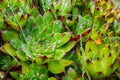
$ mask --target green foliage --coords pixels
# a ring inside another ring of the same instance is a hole
[[[119,58],[120,46],[120,24],[119,22],[120,18],[119,11],[118,7],[111,2],[113,1],[101,0],[0,0],[0,79],[28,80],[28,79],[33,80],[35,79],[38,80],[89,80],[94,79],[92,80],[99,79],[116,79],[120,78],[119,74],[120,72],[119,67],[120,63]]]
[[[7,71],[9,68],[11,60],[11,57],[10,56],[0,55],[0,63],[1,61],[0,66],[0,70]]]

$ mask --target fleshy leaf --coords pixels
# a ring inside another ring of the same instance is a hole
[[[58,80],[54,77],[49,77],[48,80]]]
[[[17,72],[13,71],[15,72],[10,72],[10,74],[14,79],[18,80],[19,79],[18,74],[19,76],[18,72]]]
[[[54,34],[53,41],[54,39],[57,43],[57,47],[59,47],[63,45],[69,41],[71,36],[71,33],[70,32],[66,32],[62,34],[60,33],[58,33]]]
[[[87,53],[92,50],[93,52],[97,52],[97,48],[96,44],[92,41],[88,41],[85,46],[85,50]]]
[[[75,45],[77,41],[68,41],[70,42],[66,43],[66,45],[64,45],[58,48],[58,50],[63,50],[65,52],[69,52]]]
[[[61,59],[60,62],[62,64],[66,67],[67,66],[69,66],[74,63],[72,60]]]
[[[16,51],[12,46],[11,44],[7,43],[3,45],[3,47],[8,54],[12,56],[16,56]]]
[[[73,80],[70,76],[66,76],[61,79],[63,80]]]
[[[30,70],[34,70],[33,71],[35,75],[39,74],[40,67],[36,64],[32,63],[30,66]]]
[[[46,66],[40,66],[39,69],[39,73],[42,74],[47,74],[48,70],[47,70]]]
[[[4,41],[7,42],[15,38],[19,38],[18,35],[19,34],[13,31],[10,31],[6,30],[2,32],[2,36],[1,36]]]
[[[69,67],[67,74],[69,76],[74,80],[78,79],[77,78],[77,73],[74,69],[70,68]]]
[[[48,78],[46,74],[42,74],[40,77],[40,80],[48,80]]]
[[[59,60],[52,60],[48,62],[48,69],[49,69],[51,73],[56,74],[62,73],[64,71],[64,67],[63,64],[61,64]]]
[[[53,19],[53,15],[52,12],[46,12],[44,15],[44,19],[46,23],[46,24],[50,24],[51,23]]]
[[[30,46],[26,44],[22,44],[21,50],[22,48],[22,50],[26,55],[27,56],[31,58],[35,58],[34,57],[30,49]]]
[[[16,50],[17,57],[22,61],[26,61],[27,59],[27,58],[24,52],[23,52],[19,50],[17,52]]]
[[[54,55],[54,59],[58,59],[57,60],[61,59],[65,56],[65,52],[62,50],[56,50]]]
[[[52,30],[54,33],[61,32],[63,28],[62,22],[59,20],[57,20],[53,22],[53,28],[52,29],[54,30]]]
[[[22,47],[22,41],[19,39],[12,39],[14,40],[10,40],[12,41],[10,42],[13,47],[18,50],[19,49]]]

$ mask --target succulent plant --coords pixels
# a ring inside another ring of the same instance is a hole
[[[119,42],[114,41],[110,42],[109,40],[105,39],[106,40],[102,39],[102,37],[97,38],[99,39],[93,40],[90,38],[86,41],[85,46],[85,50],[81,48],[80,51],[82,53],[78,53],[76,54],[81,54],[80,57],[81,55],[80,59],[84,62],[80,62],[84,64],[82,64],[84,67],[85,71],[89,73],[90,76],[94,79],[98,79],[110,76],[118,67],[119,63],[119,52],[118,48]]]
[[[108,77],[114,73],[117,69],[118,68],[120,63],[119,62],[119,38],[115,33],[114,35],[114,31],[111,29],[115,27],[116,26],[109,26],[114,22],[115,18],[110,15],[114,15],[112,16],[116,15],[116,9],[115,11],[114,7],[111,2],[107,2],[104,0],[102,0],[100,3],[99,0],[97,1],[99,2],[95,1],[91,1],[92,4],[95,5],[94,10],[96,11],[92,12],[92,13],[91,17],[95,16],[94,17],[94,21],[92,29],[90,33],[84,40],[85,40],[84,43],[85,46],[83,47],[77,48],[77,53],[76,51],[77,56],[81,63],[81,65],[84,67],[82,68],[86,73],[89,77],[90,75],[89,80],[90,78],[90,77],[94,80],[102,79],[106,77]],[[101,18],[103,19],[102,21],[100,20]],[[117,37],[118,39],[114,38]],[[92,9],[90,10],[92,11]],[[113,10],[113,14],[112,12]]]
[[[120,65],[119,60],[119,56],[120,48],[119,44],[120,39],[119,26],[119,22],[120,18],[118,6],[114,5],[112,1],[102,0],[1,0],[0,3],[0,61],[0,75],[0,79],[7,79],[26,80],[31,79],[31,80],[35,79],[40,80],[78,80],[103,79],[107,77],[115,77],[119,78],[119,73],[120,71],[118,66]]]
[[[4,26],[1,31],[1,35],[0,36],[2,40],[1,48],[0,51],[3,53],[12,57],[12,59],[16,61],[19,69],[20,71],[8,69],[9,72],[7,73],[10,74],[14,79],[18,79],[20,78],[21,80],[26,79],[42,79],[40,80],[46,79],[44,80],[49,79],[48,76],[49,76],[48,72],[51,72],[51,74],[59,74],[64,72],[66,66],[69,66],[74,63],[72,62],[74,61],[70,60],[64,59],[65,54],[71,50],[73,48],[77,41],[70,41],[70,39],[72,36],[72,32],[68,31],[64,31],[63,22],[60,20],[55,18],[55,16],[51,10],[46,10],[43,15],[39,15],[39,11],[37,10],[36,6],[32,5],[27,1],[28,2],[22,1],[18,1],[7,3],[7,1],[2,1],[8,9],[6,8],[1,8],[2,12],[6,15],[4,16],[1,15],[3,21]],[[12,4],[9,3],[18,3],[18,2],[22,4],[18,5],[17,9],[12,6],[8,6]],[[6,13],[2,11],[7,10],[11,12],[12,13]],[[10,16],[8,18],[8,15],[12,15]],[[27,72],[24,70],[28,70]],[[5,75],[4,77],[1,78],[5,78]],[[17,67],[16,64],[15,67]],[[10,66],[13,67],[15,66]],[[47,67],[48,65],[48,69]]]

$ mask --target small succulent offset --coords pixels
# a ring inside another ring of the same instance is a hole
[[[28,80],[35,80],[33,79],[40,80],[84,80],[115,79],[120,79],[120,70],[119,68],[120,64],[120,60],[119,56],[120,52],[120,27],[119,29],[120,24],[119,22],[120,18],[119,11],[118,7],[114,5],[111,1],[103,0],[1,0],[0,3],[0,43],[0,63],[0,79],[5,79]]]

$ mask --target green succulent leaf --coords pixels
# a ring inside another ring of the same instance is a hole
[[[11,64],[9,65],[14,67],[18,65],[18,61],[14,59],[12,59],[10,63]]]
[[[6,9],[7,5],[7,2],[5,1],[1,1],[0,4],[0,8],[2,9]]]
[[[85,30],[92,27],[92,20],[91,16],[87,15],[83,16],[79,15],[78,20],[77,24],[76,22],[76,27],[75,31],[74,31],[76,35],[82,34]]]
[[[61,59],[65,56],[66,53],[62,50],[56,50],[54,55],[54,59],[60,60]]]
[[[58,80],[54,77],[49,77],[48,80]]]
[[[85,49],[86,53],[88,53],[90,51],[97,52],[97,48],[96,44],[92,41],[88,41],[86,44]]]
[[[58,74],[64,72],[64,68],[63,64],[61,64],[59,60],[52,60],[48,62],[48,68],[50,71],[51,72],[54,74]]]
[[[35,75],[39,74],[40,68],[37,64],[32,63],[30,66],[30,70],[34,70],[33,71]]]
[[[10,71],[10,75],[15,79],[18,80],[19,79],[18,74],[19,76],[19,73],[15,71],[11,72]]]
[[[68,41],[70,42],[66,43],[66,45],[60,47],[56,50],[63,50],[65,52],[69,52],[75,45],[77,41]]]
[[[62,21],[58,20],[57,20],[53,22],[53,30],[52,28],[53,32],[53,33],[57,33],[62,32],[63,28],[63,24]]]
[[[91,12],[94,16],[95,7],[95,4],[92,0],[89,4],[91,11]]]
[[[57,45],[57,48],[60,47],[66,43],[70,40],[71,34],[70,32],[66,32],[62,34],[60,33],[55,33],[53,37],[53,41],[56,41]]]
[[[40,67],[39,72],[41,74],[47,74],[48,72],[48,70],[46,66],[40,66],[39,69]]]
[[[38,9],[35,7],[31,9],[30,10],[30,14],[32,14],[32,16],[37,17],[39,12],[38,13]]]
[[[48,78],[46,74],[42,74],[40,77],[40,80],[48,80]]]
[[[19,49],[20,49],[22,45],[22,41],[19,39],[12,39],[11,42],[10,42],[13,47],[18,50]]]
[[[71,77],[67,76],[66,76],[61,79],[63,80],[73,80]]]
[[[4,41],[7,42],[13,39],[18,38],[19,38],[18,33],[17,33],[13,31],[6,30],[4,31],[3,31],[1,36]]]
[[[45,25],[45,20],[43,16],[38,16],[36,19],[36,23],[39,27],[39,30],[43,31],[42,30],[44,29]]]
[[[67,66],[69,66],[74,63],[72,60],[61,59],[60,62],[61,63],[66,67]]]
[[[23,52],[19,50],[17,52],[16,50],[17,57],[22,61],[26,61],[27,59],[27,58],[24,52]]]
[[[77,78],[77,73],[74,69],[70,68],[69,67],[67,74],[69,76],[74,80],[78,79]]]
[[[46,23],[46,24],[50,24],[53,20],[53,18],[54,18],[52,13],[50,12],[46,12],[44,15],[44,19]]]
[[[41,65],[43,61],[42,60],[44,59],[40,58],[36,58],[35,60],[37,65]]]
[[[0,25],[1,23],[0,27],[0,31],[4,29],[5,29],[4,20],[3,22],[3,17],[0,16]]]
[[[7,43],[3,45],[4,50],[10,55],[12,56],[16,56],[16,51],[12,45],[8,43]]]
[[[26,44],[22,44],[21,50],[27,55],[25,56],[27,56],[33,59],[34,57],[34,56],[31,51],[30,46]]]
[[[27,62],[21,62],[22,70],[23,75],[24,74],[28,73],[29,69],[29,63]]]

